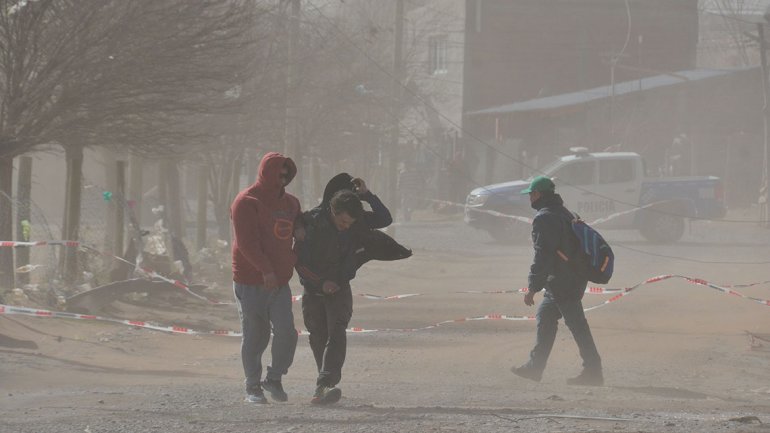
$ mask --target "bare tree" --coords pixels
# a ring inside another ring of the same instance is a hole
[[[183,146],[203,141],[208,135],[204,130],[191,126],[190,117],[217,113],[238,112],[244,100],[227,96],[248,78],[250,59],[246,54],[254,42],[251,30],[256,14],[269,12],[269,6],[246,0],[203,0],[192,2],[181,0],[90,1],[62,0],[15,1],[0,0],[0,192],[11,193],[12,158],[45,146],[59,145],[64,148],[68,163],[68,195],[64,234],[69,237],[77,236],[80,185],[83,147],[98,145],[128,146],[139,152],[174,151]],[[0,203],[0,238],[9,239],[12,231],[9,208]],[[12,285],[12,257],[0,250],[0,268],[6,285]]]

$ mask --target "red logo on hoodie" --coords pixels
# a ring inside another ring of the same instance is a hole
[[[293,221],[285,219],[276,219],[274,226],[274,234],[276,238],[282,240],[286,240],[291,238],[293,234]]]

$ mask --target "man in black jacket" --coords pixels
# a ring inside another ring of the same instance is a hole
[[[354,179],[345,172],[333,177],[327,186],[322,203],[317,207],[303,214],[302,221],[306,236],[295,244],[298,258],[296,269],[305,290],[302,299],[302,310],[305,325],[310,334],[309,339],[319,373],[316,388],[311,404],[328,404],[337,402],[341,396],[341,390],[335,386],[341,381],[341,370],[346,356],[346,330],[352,315],[352,294],[350,284],[358,268],[368,260],[395,260],[408,257],[411,252],[380,231],[374,229],[388,226],[392,221],[390,213],[377,196],[371,193],[361,179]],[[365,212],[360,200],[367,201],[373,210]]]
[[[529,362],[520,367],[515,367],[510,370],[519,376],[539,382],[555,340],[559,319],[563,317],[577,344],[583,361],[583,372],[578,376],[567,380],[567,384],[602,386],[603,382],[601,359],[596,348],[582,305],[582,298],[588,281],[576,273],[566,258],[573,257],[578,247],[577,239],[572,233],[570,223],[576,217],[564,206],[561,196],[555,193],[555,186],[550,178],[538,175],[521,194],[529,194],[531,206],[538,211],[533,221],[532,239],[535,252],[528,279],[528,290],[524,298],[526,306],[534,306],[534,295],[545,288],[544,298],[537,310],[537,328],[536,343],[530,354]]]

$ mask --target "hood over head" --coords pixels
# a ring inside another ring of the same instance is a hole
[[[353,177],[349,174],[344,172],[336,175],[328,182],[325,188],[321,205],[328,205],[331,199],[336,192],[343,190],[353,190],[353,186],[352,181]]]
[[[281,181],[280,174],[282,168],[286,166],[288,170],[288,174],[287,185],[291,182],[296,175],[297,169],[295,164],[292,159],[284,156],[277,152],[268,152],[262,159],[259,166],[256,182],[254,186],[264,191],[276,192],[280,196],[284,191],[284,186]]]

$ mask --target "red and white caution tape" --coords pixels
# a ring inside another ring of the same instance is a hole
[[[173,333],[194,335],[242,336],[240,332],[228,330],[200,331],[184,327],[159,325],[143,321],[110,318],[92,315],[53,311],[23,307],[0,305],[0,314],[17,314],[38,317],[77,319],[102,321]],[[649,278],[631,287],[620,289],[613,289],[617,294],[600,304],[583,309],[587,312],[603,307],[619,300],[641,286],[654,283],[673,278],[679,278],[693,284],[709,287],[730,295],[737,296],[769,306],[770,301],[741,294],[732,290],[701,279],[678,275],[667,274]],[[397,332],[412,332],[433,329],[443,325],[490,320],[519,321],[528,321],[535,320],[535,316],[516,316],[496,313],[486,314],[486,315],[447,320],[421,327],[411,328],[376,328],[372,329],[359,327],[348,328],[347,332],[352,333]],[[307,331],[299,331],[299,335],[307,335]],[[384,297],[376,297],[380,300]]]
[[[513,293],[523,294],[528,292],[528,288],[522,288],[517,290],[500,290],[478,291],[459,291],[453,293],[466,294],[515,294]],[[609,294],[621,292],[627,289],[617,288],[589,287],[587,287],[585,291],[586,294]]]
[[[673,278],[683,279],[690,283],[712,288],[726,294],[735,296],[765,305],[770,307],[770,300],[748,296],[732,289],[739,287],[749,287],[767,283],[770,281],[736,285],[719,285],[703,279],[679,275],[669,274],[649,278],[633,286],[625,288],[614,288],[588,287],[584,293],[591,294],[616,294],[600,304],[583,309],[587,311],[594,310],[615,302],[640,286],[654,283]],[[232,302],[221,302],[207,298],[194,292],[183,282],[166,277],[148,268],[142,268],[120,257],[100,251],[77,241],[52,241],[30,242],[0,241],[0,245],[5,247],[54,245],[77,246],[114,258],[140,269],[152,278],[157,278],[172,284],[193,296],[215,305],[232,305]],[[431,329],[444,324],[483,320],[533,320],[534,316],[511,316],[499,314],[490,314],[484,316],[470,317],[445,321],[419,328],[399,329],[384,328],[380,329],[350,328],[347,332],[356,333],[364,333],[384,331],[399,331],[404,332]],[[148,324],[147,328],[180,333],[224,335],[241,335],[233,331],[195,331],[177,327],[163,327]],[[395,300],[418,296],[423,296],[423,294],[412,293],[408,294],[385,296],[366,294],[356,294],[362,297],[374,300]],[[476,291],[465,291],[456,293],[485,294],[525,293],[527,288],[516,290]],[[104,320],[119,323],[125,323],[137,326],[138,321],[127,321],[120,319],[101,318],[97,320]],[[70,313],[55,313],[58,317],[79,318]],[[303,295],[296,295],[291,297],[293,302],[299,301]],[[92,318],[97,316],[79,315],[85,317]]]
[[[373,300],[395,300],[419,296],[423,296],[423,294],[415,294],[417,293],[409,294],[404,294],[388,296],[384,296],[369,294],[359,294],[357,293],[353,295]],[[292,298],[292,302],[297,302],[302,299],[303,295],[293,295]]]
[[[44,318],[57,318],[87,320],[109,322],[130,326],[172,333],[191,335],[241,336],[241,332],[226,330],[200,331],[178,326],[169,326],[159,325],[144,321],[120,319],[91,315],[47,310],[5,305],[0,305],[0,315],[4,314],[13,315],[11,314],[30,316]]]
[[[119,319],[100,316],[47,310],[24,307],[4,305],[0,304],[0,314],[29,316],[41,318],[56,318],[97,321],[107,322],[177,334],[194,335],[204,335],[242,337],[242,332],[230,330],[222,330],[204,331],[178,326],[160,325],[145,321]],[[489,320],[534,320],[534,316],[513,316],[493,313],[488,315],[447,320],[423,327],[413,328],[385,328],[371,329],[359,327],[348,328],[347,333],[358,334],[381,332],[412,332],[431,329],[447,324]],[[300,330],[298,335],[309,335],[308,331]]]
[[[24,247],[47,246],[56,246],[77,247],[81,245],[80,241],[58,240],[53,240],[49,241],[26,242],[16,241],[0,241],[0,247]]]

